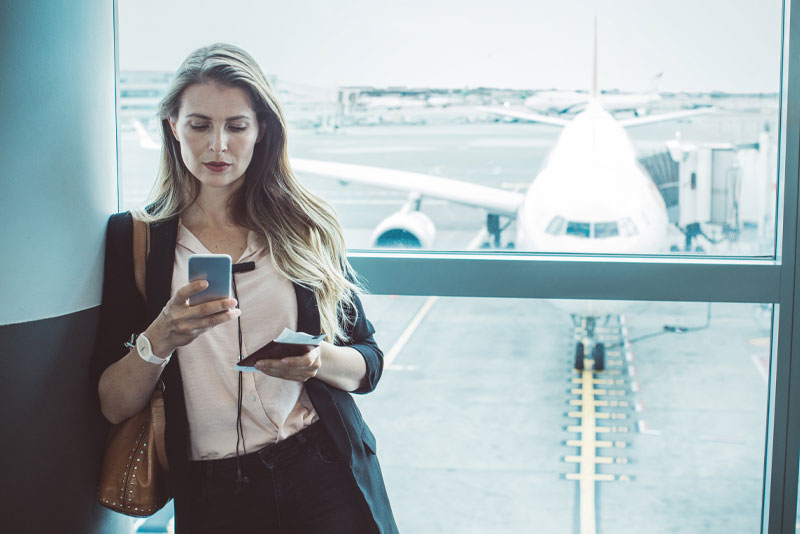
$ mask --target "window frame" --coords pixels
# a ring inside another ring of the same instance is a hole
[[[473,297],[727,302],[734,303],[773,303],[773,317],[762,511],[762,533],[795,532],[800,456],[800,298],[795,298],[796,288],[800,288],[800,244],[798,240],[798,205],[800,201],[798,153],[800,149],[800,0],[783,1],[783,11],[777,212],[775,257],[770,259],[663,256],[627,256],[517,253],[488,253],[349,251],[348,257],[370,293],[390,295],[429,295]],[[118,0],[114,0],[114,16],[117,114],[119,118]],[[119,163],[117,169],[118,202],[121,193]]]
[[[633,256],[515,253],[390,252],[353,250],[348,252],[349,259],[370,293],[382,295],[426,295],[474,297],[719,302],[773,304],[769,392],[762,506],[762,533],[795,533],[800,455],[800,298],[795,298],[795,287],[800,288],[800,245],[798,241],[798,151],[800,147],[800,0],[783,1],[783,10],[778,179],[775,256],[771,259],[671,256]]]

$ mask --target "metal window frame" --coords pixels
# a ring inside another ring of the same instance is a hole
[[[798,152],[800,145],[800,0],[784,1],[781,89],[781,115],[776,248],[776,257],[772,260],[724,258],[624,257],[539,254],[349,252],[349,259],[373,294],[432,295],[472,297],[492,297],[772,303],[778,314],[773,324],[763,500],[762,507],[762,533],[794,533],[795,528],[800,457],[800,298],[794,298],[799,287],[800,244],[798,240],[798,205],[800,201],[798,182]],[[118,57],[118,0],[114,0],[115,54]],[[119,95],[119,61],[116,56],[116,90]],[[119,190],[119,164],[117,180]]]
[[[770,303],[774,304],[773,323],[762,515],[762,533],[795,533],[800,455],[800,298],[794,298],[799,287],[800,244],[798,240],[798,152],[800,145],[800,0],[790,0],[783,5],[780,138],[776,246],[775,258],[770,260],[730,258],[692,258],[629,256],[484,253],[429,253],[351,251],[348,257],[369,291],[374,294],[525,298]]]

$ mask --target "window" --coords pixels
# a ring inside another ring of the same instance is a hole
[[[667,16],[647,3],[597,5],[583,0],[574,5],[511,2],[465,8],[448,1],[424,6],[426,16],[420,21],[413,6],[385,6],[378,13],[355,0],[331,8],[257,8],[235,1],[213,18],[222,24],[194,20],[180,31],[164,21],[191,18],[180,4],[136,3],[120,0],[120,66],[123,206],[141,204],[157,169],[159,131],[154,118],[155,106],[184,55],[210,37],[244,45],[262,65],[280,97],[291,130],[289,148],[297,175],[315,192],[331,201],[345,222],[350,248],[369,249],[399,243],[392,232],[410,236],[400,241],[432,250],[468,250],[472,247],[525,252],[602,252],[596,244],[571,238],[586,235],[584,226],[557,235],[547,229],[552,218],[527,217],[524,209],[538,215],[557,208],[572,221],[633,219],[646,240],[624,231],[617,236],[629,245],[607,242],[607,252],[771,257],[774,253],[780,73],[780,2],[746,0],[719,25],[719,10],[711,3],[700,8],[683,0]],[[403,208],[411,195],[419,199],[414,208],[430,221],[433,235],[415,235],[412,228],[390,228],[381,222],[414,215]],[[593,18],[597,13],[598,107],[590,107]],[[281,30],[252,41],[242,36],[260,34],[259,21],[268,16]],[[295,35],[289,28],[302,32],[304,47],[284,47]],[[714,60],[719,54],[737,58],[736,63]],[[146,37],[155,33],[173,38],[162,42]],[[681,26],[681,39],[663,31]],[[499,225],[487,225],[487,214],[501,219]],[[682,14],[682,4],[693,14],[689,22]],[[690,224],[703,230],[686,235]],[[408,41],[411,30],[413,46],[395,46]],[[240,9],[253,15],[242,19]]]
[[[603,222],[594,224],[594,237],[599,238],[603,238],[619,236],[620,234],[618,226],[616,222]]]
[[[696,485],[669,479],[666,463],[624,485],[602,487],[622,503],[627,491],[707,488],[713,503],[690,518],[664,518],[664,530],[685,519],[690,530],[699,530],[694,522],[727,497],[750,532],[758,529],[758,515],[763,510],[762,532],[784,529],[786,511],[796,507],[797,472],[772,448],[798,455],[798,438],[786,430],[800,427],[798,407],[789,403],[789,390],[800,390],[800,368],[791,349],[797,231],[797,123],[787,120],[787,103],[800,95],[800,28],[782,19],[781,2],[746,0],[734,10],[681,0],[666,12],[647,3],[611,3],[607,7],[580,1],[568,10],[559,4],[503,2],[485,6],[444,2],[385,6],[378,12],[354,1],[312,8],[298,3],[268,10],[277,30],[264,38],[251,4],[226,3],[226,11],[192,20],[192,34],[176,35],[171,21],[187,16],[182,6],[120,0],[120,76],[123,91],[144,77],[146,85],[164,91],[165,81],[190,49],[207,43],[210,35],[250,49],[271,77],[290,124],[290,156],[303,183],[335,205],[350,247],[353,265],[375,293],[366,307],[371,319],[379,321],[380,341],[386,350],[396,341],[431,296],[442,297],[421,322],[423,340],[444,333],[459,341],[487,325],[500,329],[523,317],[513,334],[540,327],[550,316],[535,308],[539,298],[647,301],[667,315],[688,308],[697,315],[709,301],[732,312],[719,322],[742,332],[754,326],[771,329],[743,342],[761,364],[767,354],[769,381],[752,385],[746,438],[724,423],[716,428],[706,414],[725,414],[719,398],[677,383],[710,409],[675,422],[699,425],[699,432],[686,431],[687,440],[664,447],[664,455],[689,454],[689,464],[710,451],[742,449],[729,457],[747,460],[745,479],[704,486],[702,465],[689,477]],[[121,204],[125,208],[143,202],[159,163],[151,93],[121,99]],[[448,487],[446,475],[426,495],[400,479],[422,473],[388,460],[396,452],[381,415],[398,407],[388,399],[401,394],[404,373],[422,373],[402,352],[375,395],[357,399],[377,434],[388,483],[397,502],[416,503],[424,510]],[[388,252],[376,248],[380,224],[420,199],[419,211],[436,228],[430,245],[420,251]],[[598,13],[599,98],[614,134],[600,138],[604,149],[591,157],[573,148],[588,139],[567,125],[587,118],[592,65],[592,14]],[[466,486],[463,500],[404,521],[451,521],[453,517],[469,518],[500,477],[458,479]],[[443,424],[463,420],[466,434],[471,415],[439,408],[449,401],[443,387],[459,386],[458,378],[428,375],[426,410]],[[300,160],[344,164],[344,171],[367,168],[382,187],[355,181],[352,175],[304,165]],[[537,365],[516,352],[507,339],[485,334],[480,341],[494,341],[491,351],[520,365]],[[740,371],[759,372],[754,359],[685,375],[692,380]],[[703,365],[701,354],[727,354],[734,343],[723,334],[711,346],[696,346],[692,364]],[[458,350],[443,350],[432,356],[433,368],[457,362]],[[656,237],[659,247],[617,248],[615,242]],[[489,406],[497,390],[469,387],[470,393]],[[599,515],[603,530],[622,532],[614,514]],[[687,370],[664,361],[673,374],[647,376],[648,386]],[[421,464],[426,453],[415,444],[402,452]],[[504,510],[510,522],[528,520],[511,503]],[[569,367],[574,356],[565,340],[562,363]],[[488,359],[478,363],[475,373],[494,371]],[[768,349],[750,343],[750,339],[770,340]],[[444,462],[433,450],[431,464]],[[403,420],[409,430],[420,420]],[[469,468],[468,458],[453,470]],[[664,492],[648,504],[657,507]],[[397,42],[413,42],[415,46],[397,47]],[[154,35],[173,36],[161,43]]]
[[[556,216],[551,221],[546,229],[546,233],[553,235],[558,235],[562,234],[565,230],[566,226],[566,221],[561,216]]]
[[[571,236],[582,238],[589,238],[591,234],[591,224],[587,222],[578,222],[570,221],[567,222],[566,235]]]

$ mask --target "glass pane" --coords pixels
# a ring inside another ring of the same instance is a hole
[[[168,2],[120,0],[121,137],[122,207],[142,204],[157,172],[160,142],[154,111],[177,66],[193,48],[214,41],[231,41],[250,51],[268,75],[284,107],[290,130],[289,152],[300,180],[338,209],[350,248],[393,246],[454,250],[481,248],[527,251],[702,254],[772,256],[774,251],[780,70],[781,1],[743,0],[730,10],[727,3],[675,0],[668,9],[650,2],[498,2],[466,5],[453,1],[382,4],[379,11],[363,0],[351,0],[325,5],[296,2],[277,5],[232,0],[220,11],[213,2]],[[552,223],[565,220],[564,231],[552,232]],[[597,15],[596,54],[593,16]]]
[[[760,529],[767,406],[771,306],[693,303],[616,303],[511,299],[366,296],[366,312],[377,330],[376,337],[386,354],[386,369],[377,391],[356,399],[377,439],[379,456],[400,532],[518,533],[540,532],[757,533]],[[590,310],[596,314],[612,312],[608,319],[571,323],[569,313]],[[575,370],[577,343],[583,343],[584,371]],[[603,371],[592,370],[602,356]]]

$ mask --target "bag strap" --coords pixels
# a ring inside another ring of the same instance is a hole
[[[132,212],[133,224],[133,249],[134,271],[136,285],[139,292],[146,302],[146,260],[149,255],[150,249],[150,225],[138,219]]]
[[[146,261],[150,251],[150,225],[136,217],[132,211],[133,225],[133,249],[134,273],[137,289],[146,302]],[[165,426],[163,393],[165,388],[163,380],[159,379],[151,400],[151,407],[150,414],[152,421],[154,445],[156,449],[158,460],[164,471],[168,471],[168,461],[166,456],[165,437]]]

